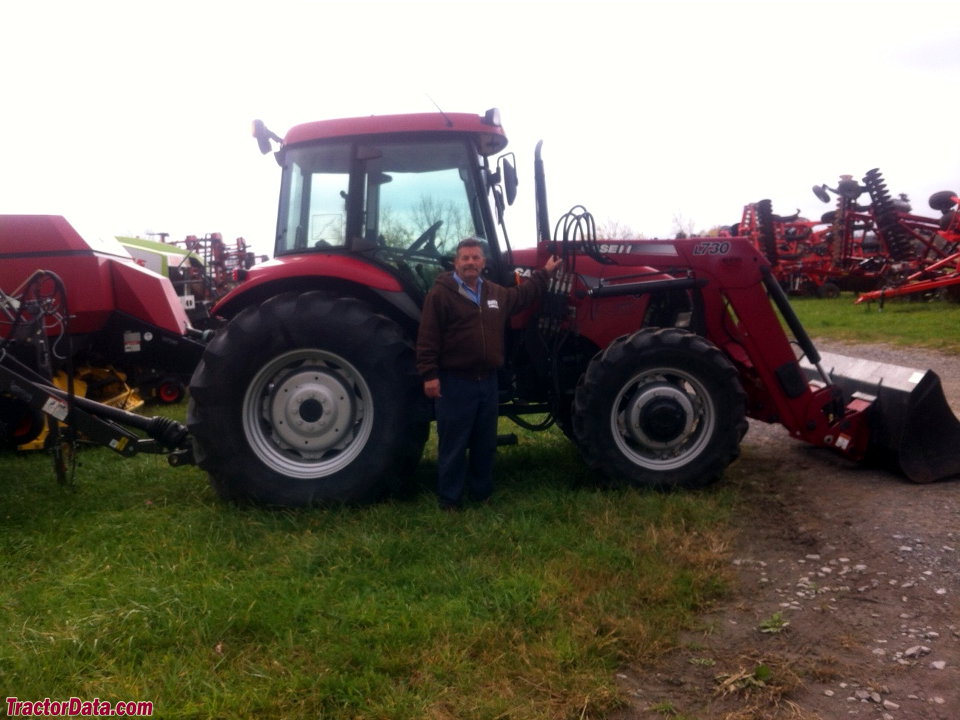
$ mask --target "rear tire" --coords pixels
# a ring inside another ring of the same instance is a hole
[[[618,339],[592,359],[575,394],[573,424],[578,443],[589,466],[611,482],[625,481],[635,487],[660,490],[703,487],[717,481],[727,466],[739,456],[739,443],[746,431],[745,395],[733,365],[716,346],[696,334],[676,328],[646,329]]]
[[[411,345],[397,325],[356,299],[311,292],[284,294],[244,310],[225,327],[208,346],[191,382],[187,423],[194,438],[198,465],[209,473],[213,488],[223,499],[286,506],[370,503],[399,488],[419,464],[429,424]]]

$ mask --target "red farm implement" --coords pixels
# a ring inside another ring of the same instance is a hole
[[[813,188],[814,194],[824,202],[831,202],[831,194],[835,196],[835,209],[824,214],[819,221],[773,215],[769,199],[745,207],[740,232],[752,238],[774,268],[775,277],[788,292],[799,295],[835,296],[842,290],[868,293],[884,287],[901,286],[910,278],[927,277],[931,267],[943,268],[950,264],[947,260],[957,251],[960,240],[952,192],[935,193],[930,200],[931,207],[941,211],[941,218],[931,218],[913,214],[906,195],[892,198],[878,169],[866,173],[861,184],[849,176],[841,176],[836,188],[820,185]],[[861,204],[860,199],[865,192],[870,204]]]
[[[878,301],[882,304],[885,299],[897,297],[914,297],[945,292],[952,299],[960,299],[960,227],[960,214],[956,209],[960,201],[956,194],[950,191],[942,191],[931,196],[929,203],[932,209],[940,210],[942,214],[937,235],[942,241],[941,252],[952,251],[944,257],[923,266],[915,272],[908,275],[898,283],[894,283],[876,290],[860,294],[855,302],[859,303]]]
[[[240,275],[265,257],[257,257],[242,237],[236,239],[232,245],[225,241],[220,233],[210,233],[203,236],[189,235],[180,241],[170,241],[166,233],[158,233],[159,240],[123,237],[118,239],[138,264],[169,278],[193,326],[197,328],[207,329],[213,325],[209,309],[238,283]]]

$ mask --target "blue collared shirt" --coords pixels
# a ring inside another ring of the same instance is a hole
[[[461,277],[454,271],[454,278],[458,284],[461,293],[470,299],[479,306],[482,290],[483,278],[479,276],[477,283],[477,290],[475,291],[468,287]]]

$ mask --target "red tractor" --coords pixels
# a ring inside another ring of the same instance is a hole
[[[16,267],[31,278],[22,290],[0,295],[0,439],[20,436],[23,420],[39,415],[121,453],[166,452],[172,465],[198,463],[223,499],[287,506],[368,502],[400,489],[419,462],[433,415],[414,367],[414,346],[423,298],[439,272],[449,269],[455,244],[467,234],[484,239],[490,277],[503,284],[519,283],[551,254],[561,254],[564,266],[536,307],[512,319],[507,338],[508,359],[501,373],[501,414],[523,426],[541,430],[556,422],[599,476],[645,489],[697,488],[715,481],[736,457],[750,418],[784,425],[793,437],[857,460],[885,459],[916,483],[960,475],[960,430],[934,373],[817,352],[763,254],[748,236],[597,242],[590,213],[576,207],[550,226],[540,145],[534,154],[537,247],[511,250],[503,216],[517,194],[517,173],[496,110],[481,115],[444,113],[329,120],[295,126],[281,139],[257,122],[255,129],[263,153],[273,150],[282,173],[274,259],[240,272],[241,282],[212,308],[222,324],[206,346],[196,341],[169,281],[79,236],[62,218],[0,217],[3,270]],[[84,398],[51,383],[48,370],[73,354],[61,352],[65,337],[88,350],[118,358],[193,368],[187,424],[135,414]],[[64,277],[29,270],[49,262]],[[32,282],[56,276],[50,292]]]
[[[927,481],[960,474],[960,458],[949,452],[960,427],[947,406],[936,374],[817,353],[764,257],[747,237],[597,242],[591,216],[578,207],[550,225],[540,145],[534,163],[537,227],[537,247],[512,250],[503,217],[517,192],[517,175],[496,110],[483,115],[442,113],[329,120],[295,126],[282,139],[257,122],[254,130],[264,154],[273,151],[282,172],[274,259],[244,271],[242,282],[212,309],[225,322],[207,347],[191,381],[188,420],[194,458],[223,498],[287,506],[370,501],[398,489],[418,464],[433,415],[414,367],[414,345],[422,301],[437,274],[449,268],[456,243],[469,234],[485,240],[489,276],[501,284],[524,282],[524,275],[557,252],[566,261],[539,306],[514,319],[508,333],[508,360],[501,373],[501,414],[528,428],[548,427],[547,415],[578,445],[589,466],[603,477],[645,488],[693,488],[713,483],[736,456],[749,417],[783,424],[794,437],[858,460],[889,455],[912,481]]]

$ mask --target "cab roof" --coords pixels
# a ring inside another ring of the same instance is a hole
[[[460,113],[433,113],[388,115],[322,120],[297,125],[289,130],[283,140],[284,147],[321,140],[352,136],[419,133],[445,133],[470,134],[477,137],[479,153],[485,156],[499,152],[507,146],[507,138],[499,122],[499,112],[492,110],[483,115]]]

